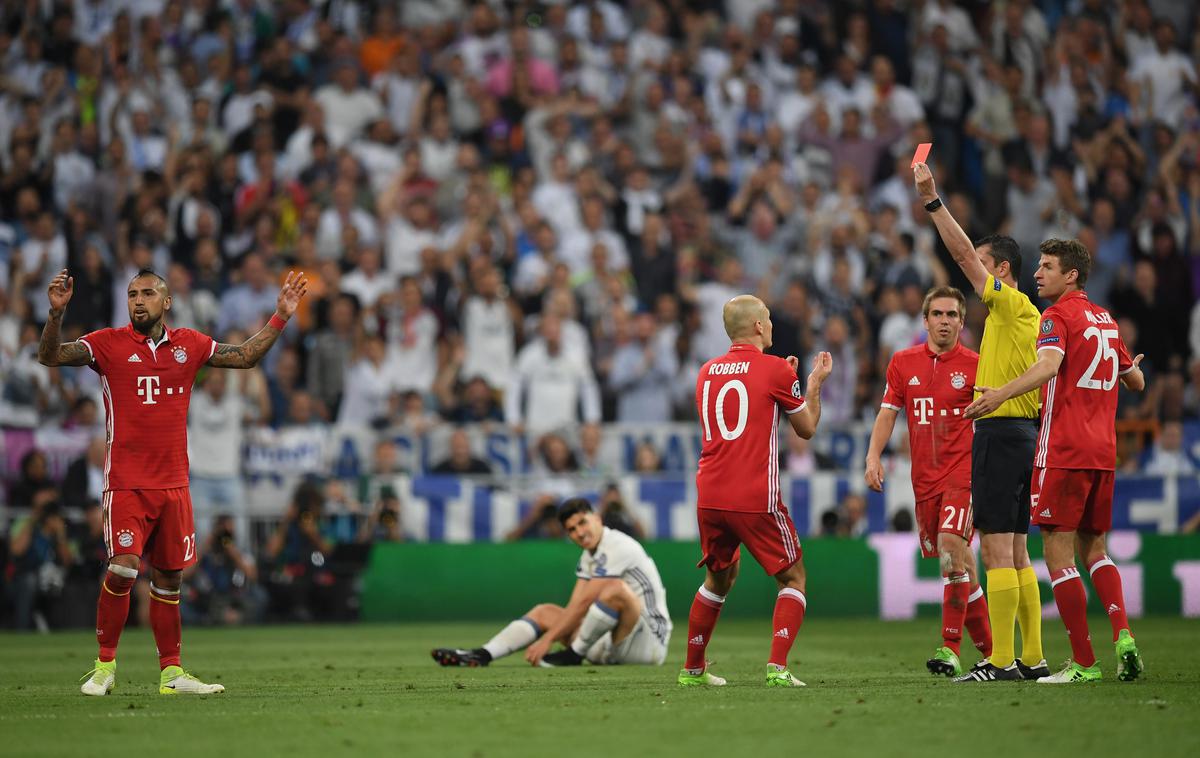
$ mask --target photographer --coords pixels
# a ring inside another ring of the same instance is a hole
[[[223,513],[214,519],[211,531],[201,551],[198,563],[191,569],[186,586],[189,590],[183,611],[189,616],[190,622],[220,625],[232,625],[257,621],[261,615],[265,600],[265,593],[257,583],[258,570],[253,561],[242,554],[236,543],[234,517]]]
[[[59,625],[62,593],[67,570],[73,562],[73,556],[67,537],[66,522],[62,515],[57,493],[52,487],[37,489],[32,495],[32,514],[14,525],[10,539],[11,583],[9,589],[14,609],[16,629],[45,629]]]
[[[271,568],[268,588],[272,613],[280,614],[283,618],[305,621],[327,616],[334,601],[335,579],[327,564],[334,544],[322,534],[321,525],[325,495],[320,486],[309,481],[298,485],[285,517],[267,543],[265,549],[265,560]]]
[[[381,489],[379,502],[360,529],[358,543],[368,545],[380,542],[406,542],[409,538],[404,532],[400,516],[401,512],[401,503],[395,489],[389,486],[385,486]]]

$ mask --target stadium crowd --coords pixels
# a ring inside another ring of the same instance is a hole
[[[1188,472],[1176,422],[1200,416],[1200,84],[1200,15],[1192,4],[1158,0],[859,0],[468,2],[464,0],[26,0],[0,9],[0,411],[6,475],[0,556],[8,605],[28,624],[31,597],[66,591],[93,592],[104,559],[97,504],[103,480],[104,413],[94,372],[41,367],[36,357],[49,280],[64,267],[76,278],[63,340],[128,321],[124,290],[133,273],[149,266],[166,276],[173,300],[168,320],[234,343],[266,322],[288,270],[306,271],[310,296],[259,370],[204,373],[190,401],[194,499],[219,504],[236,496],[244,429],[324,423],[419,432],[446,425],[492,424],[531,436],[547,471],[577,469],[605,421],[656,423],[694,419],[694,378],[701,363],[727,348],[720,306],[738,292],[756,292],[772,307],[778,355],[831,351],[836,372],[825,388],[823,426],[872,419],[889,356],[924,339],[920,307],[928,286],[949,283],[970,291],[916,200],[909,163],[916,143],[933,142],[931,161],[948,207],[972,237],[1000,231],[1017,239],[1026,255],[1020,282],[1031,295],[1036,246],[1046,237],[1078,237],[1094,255],[1088,294],[1113,310],[1130,351],[1145,353],[1149,392],[1121,398],[1121,418],[1164,427],[1160,439],[1122,468]],[[402,538],[385,498],[366,506],[354,524],[311,526],[338,489],[316,485],[293,496],[293,506],[255,560],[239,550],[229,522],[212,522],[204,585],[229,600],[192,609],[226,620],[329,603],[336,570],[267,599],[257,583],[334,552],[329,533],[347,545]],[[54,472],[33,441],[55,433],[78,441],[81,458]],[[478,473],[482,464],[460,440],[444,471]],[[976,347],[985,311],[972,297],[965,340]],[[816,466],[805,449],[788,470]]]

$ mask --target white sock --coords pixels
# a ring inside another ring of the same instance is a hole
[[[571,646],[572,650],[581,656],[585,656],[590,648],[606,633],[614,629],[618,625],[619,615],[616,611],[596,601],[589,607],[581,624],[577,635]]]
[[[541,628],[527,617],[522,617],[511,622],[483,646],[494,660],[511,654],[528,646],[538,639],[542,633]]]

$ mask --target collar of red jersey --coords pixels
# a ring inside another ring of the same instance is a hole
[[[736,342],[731,344],[730,351],[753,350],[758,350],[760,349],[751,344],[743,342]]]
[[[956,342],[952,348],[940,354],[936,353],[930,349],[928,341],[925,342],[924,346],[927,357],[934,358],[948,358],[953,357],[959,353],[962,349],[962,345],[961,341]]]
[[[1082,298],[1087,299],[1087,292],[1084,290],[1077,290],[1079,289],[1067,292],[1060,296],[1056,303],[1057,304],[1072,298]]]
[[[150,339],[148,335],[143,334],[136,330],[130,322],[125,328],[132,337],[139,342],[144,343],[149,343]],[[163,335],[160,341],[153,346],[157,347],[163,344],[171,341],[171,332],[164,323],[163,328]]]

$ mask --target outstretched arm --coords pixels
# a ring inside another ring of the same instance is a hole
[[[86,366],[92,361],[91,351],[79,340],[62,345],[60,339],[60,331],[65,308],[73,293],[73,280],[64,268],[51,282],[48,292],[51,307],[42,334],[38,350],[38,359],[41,364],[47,366]]]
[[[289,272],[277,300],[277,310],[268,323],[258,332],[239,345],[220,343],[206,365],[222,368],[250,368],[255,366],[272,346],[286,325],[287,320],[293,315],[307,289],[307,279],[303,273]]]
[[[1022,395],[1041,386],[1057,375],[1065,354],[1059,349],[1044,348],[1038,351],[1038,359],[1021,375],[997,389],[978,386],[974,389],[981,394],[964,410],[964,415],[970,419],[980,418],[996,410],[1001,404],[1009,399]]]
[[[970,282],[976,293],[981,295],[987,281],[988,273],[979,259],[971,240],[951,214],[944,204],[930,214],[941,238],[950,253]],[[922,203],[927,204],[938,198],[932,174],[926,163],[919,163],[914,169],[914,179],[917,191]]]

